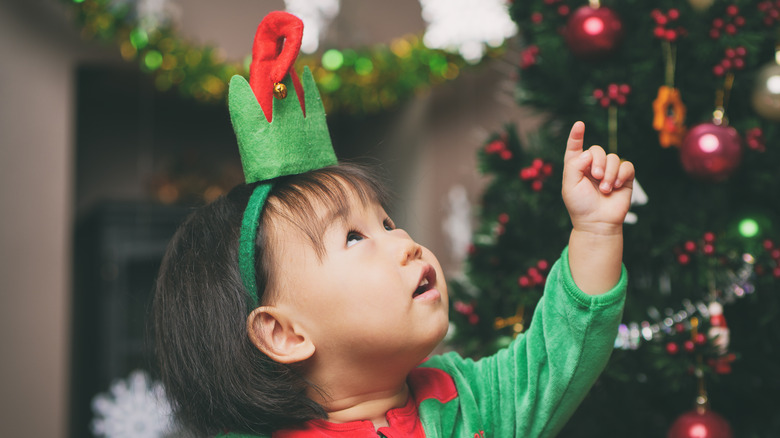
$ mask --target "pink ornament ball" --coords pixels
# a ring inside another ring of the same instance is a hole
[[[695,178],[711,182],[718,182],[727,179],[739,166],[742,156],[741,140],[736,130],[730,127],[708,123],[703,123],[692,128],[686,135],[680,148],[680,157],[684,170]]]
[[[593,8],[589,6],[582,6],[574,11],[568,20],[564,33],[565,41],[574,55],[583,58],[598,58],[606,55],[614,51],[622,40],[623,34],[623,26],[618,14],[606,7]]]
[[[678,417],[672,425],[667,434],[667,438],[733,438],[733,432],[728,422],[720,415],[711,411],[706,410],[702,412],[695,410],[684,413]]]

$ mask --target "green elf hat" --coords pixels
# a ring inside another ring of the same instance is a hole
[[[321,98],[310,70],[305,66],[301,81],[292,68],[299,53],[304,26],[300,19],[286,12],[276,11],[268,14],[259,24],[254,41],[249,83],[239,74],[230,79],[228,99],[231,121],[235,132],[247,185],[260,182],[253,191],[244,213],[240,236],[238,260],[243,283],[249,296],[250,305],[254,308],[258,305],[258,296],[255,263],[255,242],[262,210],[274,180],[279,177],[298,174],[336,164],[337,160],[331,142]]]

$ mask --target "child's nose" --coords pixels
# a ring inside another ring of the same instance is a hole
[[[418,244],[410,238],[405,238],[402,243],[401,250],[401,264],[404,265],[412,261],[420,259],[422,256],[422,246]]]

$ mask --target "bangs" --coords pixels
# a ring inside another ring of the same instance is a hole
[[[323,234],[333,220],[345,218],[354,207],[348,200],[357,198],[363,206],[377,204],[387,209],[389,201],[389,195],[379,179],[362,166],[351,164],[341,164],[309,172],[280,179],[275,184],[269,195],[263,216],[264,226],[278,218],[285,219],[298,228],[309,238],[317,255],[321,259],[324,255]],[[325,215],[318,215],[316,211],[324,206]]]

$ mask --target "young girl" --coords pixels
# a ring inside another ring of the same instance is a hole
[[[386,212],[387,198],[380,183],[363,167],[339,164],[314,167],[240,186],[224,197],[193,213],[173,237],[160,271],[154,305],[157,350],[164,383],[181,421],[199,434],[233,437],[531,437],[554,436],[569,418],[603,368],[612,350],[625,296],[626,274],[622,264],[622,222],[629,208],[634,166],[595,146],[583,152],[584,124],[573,125],[565,153],[562,194],[573,224],[569,245],[552,268],[530,328],[497,355],[474,362],[453,353],[427,358],[448,329],[448,299],[446,281],[436,257],[394,224]],[[304,81],[306,117],[310,117],[308,82]],[[274,105],[262,114],[284,115]]]

